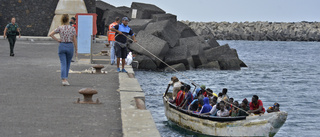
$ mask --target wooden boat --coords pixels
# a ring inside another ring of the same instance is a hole
[[[287,118],[287,112],[282,112],[266,113],[261,115],[234,117],[220,117],[204,115],[205,116],[199,116],[198,114],[189,112],[187,110],[179,109],[173,104],[169,102],[169,98],[171,98],[171,94],[166,92],[166,93],[163,97],[163,101],[165,109],[165,114],[168,120],[173,122],[182,127],[202,134],[214,136],[270,136],[274,136],[285,122]]]

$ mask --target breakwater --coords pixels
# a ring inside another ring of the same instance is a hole
[[[299,22],[263,22],[259,21],[255,22],[232,22],[234,23],[226,22],[197,22],[181,21],[186,24],[190,27],[195,31],[197,35],[214,35],[214,38],[218,40],[244,40],[265,41],[265,40],[272,41],[320,41],[320,22],[305,22],[307,21]]]

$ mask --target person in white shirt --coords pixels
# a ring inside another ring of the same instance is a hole
[[[171,77],[171,81],[168,83],[173,86],[173,92],[172,97],[173,95],[173,100],[176,98],[177,94],[180,90],[180,89],[183,84],[183,83],[179,81],[179,80],[176,76],[172,76],[174,77]]]
[[[225,108],[225,104],[224,101],[221,101],[220,104],[220,109],[217,113],[217,116],[220,117],[228,117],[229,115],[229,111]]]
[[[220,103],[218,102],[222,101],[222,95],[224,95],[220,92],[218,95],[217,103]]]

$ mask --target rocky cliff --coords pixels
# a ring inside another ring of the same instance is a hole
[[[203,35],[199,36],[187,25],[177,20],[176,15],[167,13],[163,10],[155,5],[142,3],[133,2],[131,7],[115,7],[101,1],[97,2],[97,14],[106,19],[106,24],[107,26],[114,21],[117,16],[120,17],[126,16],[130,18],[130,20],[129,25],[135,33],[138,43],[131,43],[128,48],[138,54],[134,60],[139,62],[139,69],[172,71],[172,69],[168,68],[165,64],[157,59],[158,58],[178,70],[185,70],[195,68],[207,68],[221,70],[239,70],[241,67],[246,66],[238,57],[237,51],[231,48],[227,45],[220,46],[218,42],[214,39],[213,35]],[[136,18],[131,18],[132,10],[137,10]]]
[[[265,40],[274,41],[320,41],[320,22],[294,22],[290,23],[282,22],[235,22],[231,23],[227,22],[197,22],[181,21],[186,24],[190,27],[195,31],[197,35],[204,35],[213,34],[215,39],[222,40],[252,40],[261,41]]]

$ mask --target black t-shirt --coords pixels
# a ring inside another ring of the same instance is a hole
[[[116,35],[115,40],[118,42],[125,43],[127,42],[127,38],[124,36],[125,35],[128,36],[128,35],[133,36],[134,34],[130,27],[126,26],[125,25],[121,23],[122,24],[117,25],[112,28],[116,28],[114,29],[121,31],[124,35],[119,35],[118,35],[117,31],[115,35]]]

